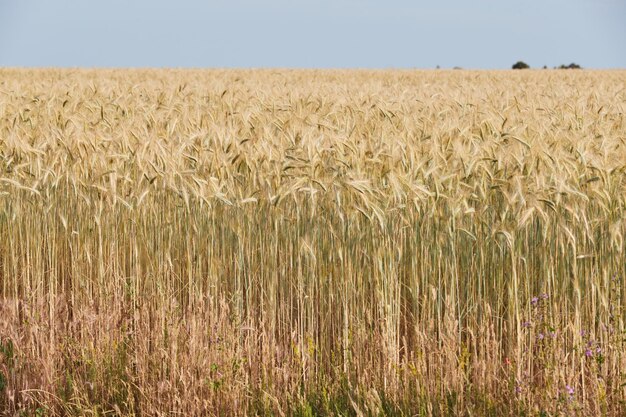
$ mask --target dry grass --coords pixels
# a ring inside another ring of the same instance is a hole
[[[491,72],[439,71],[40,71],[0,69],[0,409],[7,415],[289,415],[625,415],[626,191],[626,72],[560,71]]]

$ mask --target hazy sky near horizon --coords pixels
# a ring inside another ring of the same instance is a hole
[[[0,66],[115,67],[218,67],[425,68],[461,66],[467,68],[508,68],[519,59],[534,67],[553,66],[575,62],[588,68],[626,68],[626,0],[442,0],[438,1],[400,0],[290,0],[220,0],[206,1],[120,0],[94,1],[64,0],[0,0]]]

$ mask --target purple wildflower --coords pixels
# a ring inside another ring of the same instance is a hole
[[[592,357],[593,355],[593,354],[592,350],[588,348],[587,350],[586,348],[585,355],[587,357]]]
[[[531,300],[531,304],[534,305],[536,305],[537,304],[539,300],[538,297],[533,297]]]
[[[541,340],[543,340],[545,336],[544,335],[543,333],[539,333],[538,335],[538,339]]]
[[[566,385],[566,390],[569,396],[572,397],[574,394],[574,388],[569,385]]]

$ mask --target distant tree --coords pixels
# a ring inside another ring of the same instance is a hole
[[[463,68],[459,66],[456,66],[452,68],[455,70],[460,70]]]
[[[512,67],[512,69],[526,69],[530,68],[529,65],[522,61],[517,61]]]
[[[568,65],[563,65],[563,64],[558,67],[555,68],[559,69],[579,69],[583,68],[579,65],[575,63],[572,63]]]
[[[547,69],[547,66],[545,65],[544,64],[543,69]]]

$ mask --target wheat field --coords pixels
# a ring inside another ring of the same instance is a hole
[[[503,416],[626,416],[626,89],[626,71],[585,71],[129,70],[56,70],[0,69],[0,414],[8,416],[257,416]]]

